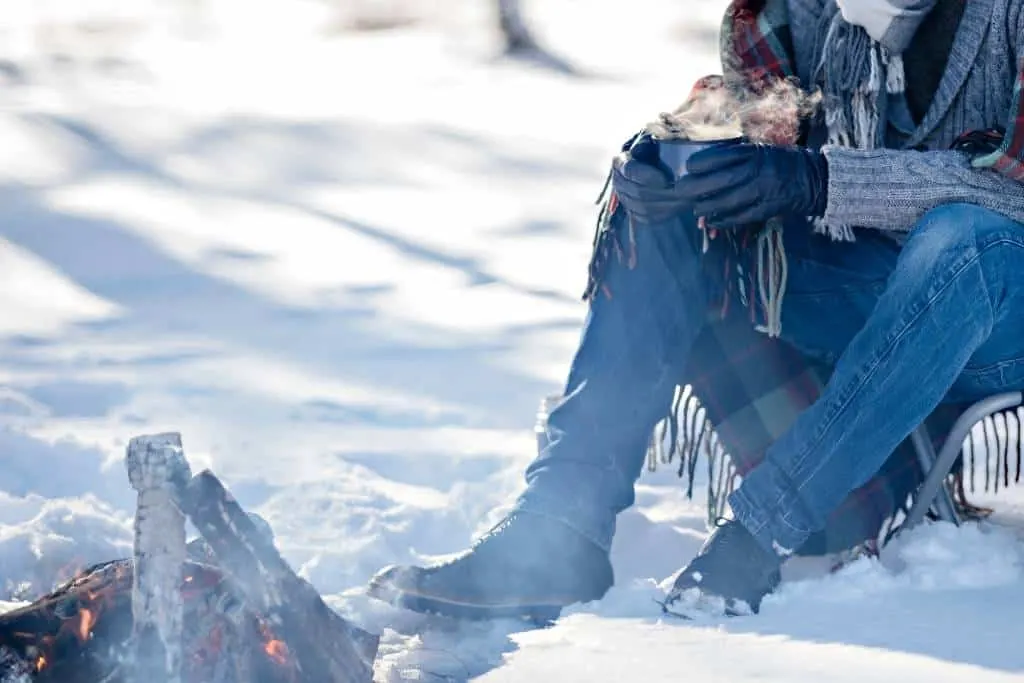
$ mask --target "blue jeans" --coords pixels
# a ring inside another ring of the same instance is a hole
[[[782,311],[782,338],[808,354],[835,364],[835,373],[817,402],[799,416],[729,499],[735,516],[764,546],[784,556],[801,545],[851,492],[868,481],[900,442],[943,400],[976,400],[1002,390],[1024,390],[1024,225],[973,205],[952,204],[936,208],[921,219],[902,246],[878,232],[861,230],[855,243],[836,243],[799,223],[788,226],[784,234],[789,265],[789,280]],[[551,443],[526,470],[527,488],[517,503],[517,510],[548,516],[569,525],[601,547],[610,549],[617,514],[631,505],[653,426],[668,414],[675,387],[682,377],[688,354],[705,320],[708,294],[699,266],[699,236],[692,219],[636,228],[636,267],[612,258],[603,277],[613,296],[598,295],[593,301],[568,378],[564,402],[551,413],[548,426]]]

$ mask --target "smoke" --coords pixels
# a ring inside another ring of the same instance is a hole
[[[756,93],[745,91],[739,92],[726,86],[724,77],[710,75],[697,83],[684,103],[673,111],[660,114],[657,120],[649,124],[647,128],[656,138],[701,141],[729,139],[743,136],[752,141],[776,144],[791,144],[798,138],[801,120],[814,115],[821,103],[821,92],[807,93],[793,81],[781,79],[765,86]]]

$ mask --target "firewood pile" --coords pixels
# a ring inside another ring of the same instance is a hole
[[[378,638],[354,627],[329,608],[311,585],[296,575],[276,550],[268,524],[245,512],[215,475],[207,470],[193,477],[183,453],[178,433],[132,438],[125,457],[130,483],[138,493],[133,558],[109,561],[85,569],[51,593],[22,608],[0,615],[0,683],[370,683]],[[186,517],[201,536],[186,544]]]

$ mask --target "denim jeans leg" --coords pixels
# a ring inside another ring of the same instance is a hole
[[[668,415],[675,388],[679,382],[688,352],[706,317],[707,296],[700,268],[699,234],[691,215],[681,219],[657,224],[634,225],[635,263],[631,268],[628,255],[621,259],[613,255],[605,265],[602,290],[593,299],[561,401],[548,418],[548,445],[526,471],[527,487],[516,505],[518,511],[545,515],[569,525],[604,549],[610,549],[617,514],[634,503],[634,484],[640,474],[652,430],[659,420]],[[621,210],[613,217],[612,230],[620,231],[623,243],[630,243],[628,220]]]
[[[784,555],[799,547],[811,533],[823,527],[830,512],[880,468],[889,454],[952,390],[961,387],[966,394],[972,389],[962,377],[977,362],[1000,370],[973,388],[974,392],[1024,387],[1024,342],[1016,332],[1024,301],[1024,226],[995,213],[972,205],[952,204],[930,211],[912,231],[871,314],[840,355],[832,378],[820,397],[768,451],[762,464],[750,472],[729,500],[735,515],[764,545]]]

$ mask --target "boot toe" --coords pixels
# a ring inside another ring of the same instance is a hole
[[[698,555],[676,578],[663,606],[670,613],[684,605],[698,613],[740,616],[759,613],[763,598],[774,591],[779,584],[781,559],[762,550],[756,540],[739,523],[729,522],[716,530]]]
[[[522,617],[537,621],[545,621],[556,618],[562,607],[579,602],[586,602],[600,598],[612,584],[613,576],[607,553],[566,527],[539,517],[521,516],[508,519],[470,549],[442,562],[425,567],[393,565],[380,570],[369,583],[368,594],[372,597],[406,609],[462,618],[480,619]]]

